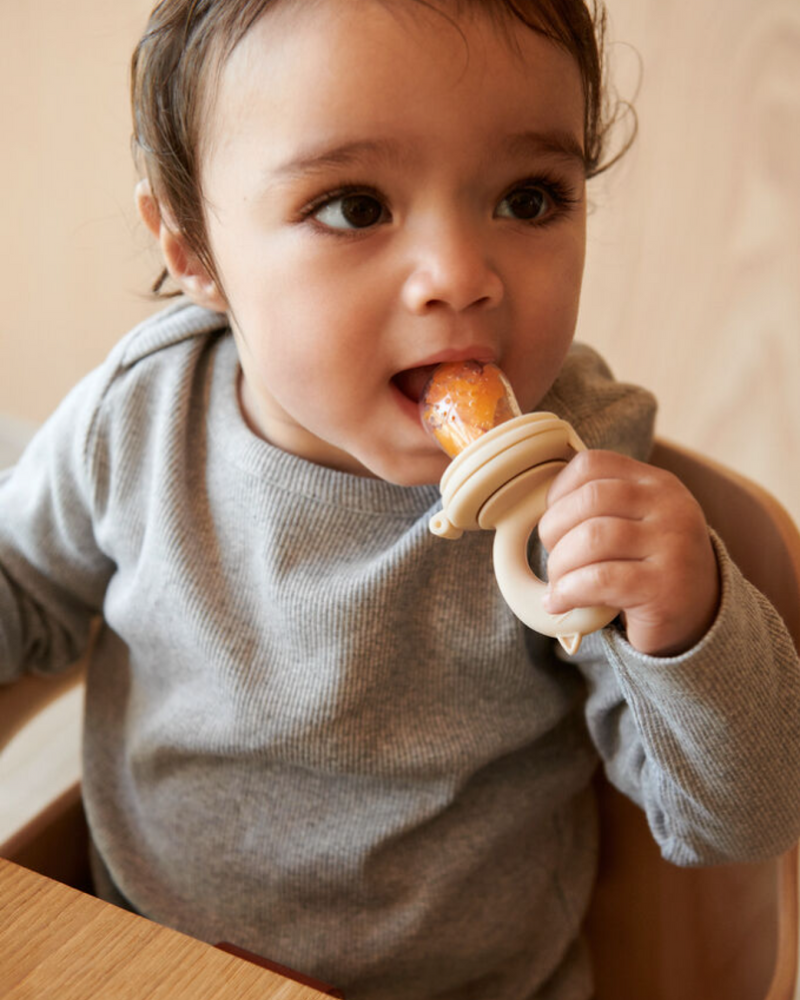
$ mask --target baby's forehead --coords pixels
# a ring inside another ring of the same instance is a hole
[[[417,60],[417,64],[449,62],[456,77],[482,64],[491,73],[492,63],[527,62],[535,74],[527,48],[533,39],[541,46],[557,47],[565,58],[565,69],[576,69],[576,57],[531,17],[522,17],[521,8],[535,8],[535,3],[483,0],[479,3],[460,0],[318,0],[301,4],[293,0],[277,0],[260,4],[260,15],[218,52],[218,73],[226,78],[232,88],[242,88],[259,75],[270,82],[276,100],[298,71],[306,75],[315,68],[319,71],[313,78],[320,88],[310,99],[323,97],[328,88],[323,85],[349,78],[360,80],[366,75],[364,59],[378,42]],[[344,37],[355,42],[349,47],[355,56],[348,66],[334,59]],[[212,98],[220,88],[212,88]]]
[[[475,165],[491,147],[516,135],[537,133],[567,136],[549,143],[580,157],[583,139],[584,101],[580,74],[570,54],[519,22],[501,29],[477,9],[458,17],[405,0],[318,0],[312,6],[282,1],[256,22],[231,54],[212,97],[213,112],[204,116],[205,148],[219,162],[228,152],[226,169],[241,171],[248,157],[259,158],[271,175],[300,159],[306,147],[335,149],[341,167],[366,160],[351,154],[356,146],[370,164],[389,159],[419,162],[430,155],[457,157],[462,151]],[[316,157],[316,166],[337,166],[331,154]]]
[[[584,0],[563,0],[560,6],[549,1],[544,4],[549,10],[548,17],[540,18],[542,3],[538,0],[304,0],[303,4],[295,0],[233,0],[233,6],[249,10],[247,18],[217,21],[217,29],[220,33],[218,53],[223,64],[256,27],[267,34],[283,32],[291,34],[293,24],[298,32],[310,21],[346,19],[357,28],[358,22],[366,23],[373,14],[386,15],[386,23],[394,26],[397,37],[412,46],[415,40],[408,30],[409,26],[446,27],[460,40],[466,52],[470,44],[462,28],[464,24],[476,24],[504,38],[512,52],[517,50],[516,37],[520,29],[563,42],[571,33],[571,17],[564,17],[564,32],[553,31],[556,22],[560,21],[559,6],[583,8]]]

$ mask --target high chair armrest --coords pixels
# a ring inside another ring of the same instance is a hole
[[[63,695],[83,682],[86,664],[83,657],[66,670],[51,677],[24,677],[13,683],[0,686],[0,752],[5,748],[14,738],[34,717]]]
[[[799,918],[800,914],[800,845],[796,845],[780,858],[778,863],[779,893],[779,912],[777,954],[774,974],[766,1000],[796,1000],[800,995],[800,983],[798,983],[798,938],[800,934]]]
[[[10,684],[0,685],[0,753],[30,721],[50,705],[83,683],[85,679],[86,667],[101,628],[101,620],[98,616],[92,623],[87,644],[83,653],[74,663],[64,670],[48,675],[27,675]]]
[[[10,684],[0,686],[0,751],[39,713],[56,700],[83,682],[85,671],[85,658],[80,659],[68,669],[56,675],[44,677],[36,676],[26,676]]]

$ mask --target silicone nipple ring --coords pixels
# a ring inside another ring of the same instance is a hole
[[[444,509],[430,520],[430,530],[441,538],[458,539],[467,530],[494,529],[493,560],[495,576],[504,599],[516,616],[536,632],[556,638],[569,655],[577,651],[584,636],[609,624],[619,612],[606,606],[578,608],[561,615],[550,615],[541,604],[547,586],[531,569],[528,558],[529,540],[546,508],[546,497],[551,481],[576,453],[586,448],[572,427],[553,414],[544,412],[521,415],[508,382],[496,366],[467,362],[440,365],[434,372],[420,402],[423,423],[447,453],[456,455],[439,482]]]

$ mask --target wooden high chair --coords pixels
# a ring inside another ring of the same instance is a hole
[[[597,979],[596,1000],[795,1000],[797,995],[798,929],[798,845],[782,857],[762,864],[684,870],[663,862],[650,834],[643,813],[604,781],[601,787],[601,863],[588,929]],[[650,462],[676,474],[700,501],[709,523],[717,530],[746,577],[767,595],[784,619],[798,649],[800,645],[800,533],[782,506],[757,484],[689,450],[658,441]]]
[[[600,873],[587,927],[597,978],[596,1000],[798,1000],[798,847],[772,862],[705,869],[680,869],[663,862],[640,810],[604,782],[599,782],[602,833]],[[800,649],[800,535],[785,510],[765,491],[747,479],[685,449],[658,442],[652,462],[673,472],[692,490],[746,576],[773,601]],[[71,885],[88,889],[85,828],[78,786],[73,786],[0,847],[0,855]],[[82,680],[80,667],[53,682],[29,678],[0,692],[0,748],[45,704]]]

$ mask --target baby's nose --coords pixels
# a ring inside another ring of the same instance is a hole
[[[429,245],[420,252],[404,284],[403,299],[406,308],[416,315],[422,315],[438,308],[448,308],[456,312],[472,309],[486,309],[496,307],[503,300],[504,286],[499,273],[476,238],[459,237],[456,233],[432,239]]]

